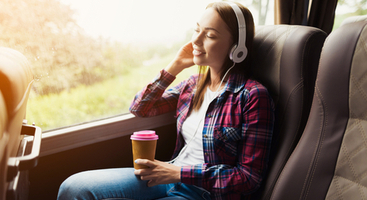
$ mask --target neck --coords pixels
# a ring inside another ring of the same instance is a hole
[[[210,72],[210,78],[209,87],[211,91],[217,91],[218,88],[222,88],[223,87],[221,83],[221,81],[220,74],[211,69]]]
[[[209,88],[213,91],[219,91],[223,86],[224,88],[223,83],[225,83],[228,78],[227,74],[228,74],[231,69],[235,66],[235,63],[233,63],[233,65],[227,70],[222,79],[220,77],[220,73],[217,71],[211,69],[210,72],[210,80],[211,78],[209,85],[210,83]]]

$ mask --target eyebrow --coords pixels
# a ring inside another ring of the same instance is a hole
[[[206,27],[203,29],[208,30],[212,30],[220,34],[220,32],[214,28],[210,27]],[[198,22],[197,25],[198,26],[200,27],[200,25]]]

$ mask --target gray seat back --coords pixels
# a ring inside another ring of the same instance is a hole
[[[322,50],[313,101],[308,122],[299,142],[284,168],[275,186],[271,199],[277,200],[292,199],[308,199],[312,200],[323,199],[366,199],[367,195],[367,71],[367,21],[349,23],[342,26],[329,35]]]
[[[254,47],[254,57],[252,67],[256,79],[266,86],[274,100],[276,107],[276,117],[273,141],[270,156],[269,167],[260,189],[257,193],[258,199],[269,199],[276,181],[280,173],[297,143],[303,131],[308,118],[308,114],[310,110],[319,60],[321,50],[327,34],[316,28],[302,26],[280,25],[272,25],[270,26],[260,26],[256,28],[253,47]]]

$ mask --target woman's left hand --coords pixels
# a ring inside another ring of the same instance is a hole
[[[181,167],[170,164],[156,160],[152,161],[147,159],[138,159],[134,161],[138,164],[143,165],[150,167],[146,169],[138,169],[134,171],[135,176],[136,175],[140,175],[141,180],[149,180],[148,185],[148,187],[150,187],[161,184],[166,184],[179,182],[180,180]]]

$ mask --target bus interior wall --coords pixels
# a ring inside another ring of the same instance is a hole
[[[82,171],[108,168],[133,167],[132,154],[130,135],[118,138],[93,144],[50,155],[40,157],[37,167],[29,171],[30,192],[28,198],[30,200],[37,200],[56,199],[59,187],[64,180],[71,175]],[[170,160],[174,149],[176,136],[176,125],[173,124],[154,129],[160,137],[157,143],[156,159],[164,161]]]

